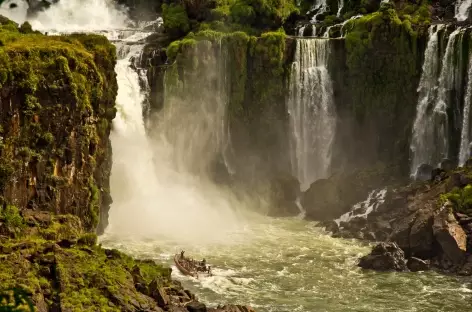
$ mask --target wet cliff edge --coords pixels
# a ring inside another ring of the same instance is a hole
[[[196,297],[171,278],[171,269],[160,265],[151,260],[136,260],[116,250],[107,250],[98,245],[96,233],[102,233],[107,225],[108,213],[111,202],[109,181],[112,155],[110,140],[111,123],[116,113],[115,100],[118,89],[114,69],[116,62],[116,48],[103,36],[78,34],[63,36],[45,36],[32,30],[28,22],[20,26],[0,16],[0,283],[0,292],[20,288],[32,302],[37,311],[254,311],[248,307],[230,305],[207,309]]]

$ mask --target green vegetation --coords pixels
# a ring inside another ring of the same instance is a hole
[[[17,207],[12,205],[5,205],[2,207],[0,207],[0,222],[3,223],[0,227],[4,229],[0,232],[5,232],[9,234],[14,236],[20,234],[25,226],[23,218],[20,215],[19,211]]]
[[[33,203],[39,200],[36,188],[48,188],[47,201],[41,201],[43,210],[58,211],[57,205],[63,205],[62,211],[79,214],[88,230],[95,229],[99,221],[99,211],[101,202],[99,189],[103,187],[100,171],[100,167],[109,152],[109,133],[112,120],[116,114],[115,101],[117,90],[114,68],[116,61],[115,48],[104,36],[94,35],[76,34],[64,36],[45,36],[32,30],[28,22],[20,26],[4,18],[0,18],[0,88],[7,91],[2,93],[2,100],[10,102],[10,109],[0,113],[3,120],[10,117],[11,121],[4,123],[1,130],[0,159],[0,189],[2,194],[13,180],[22,181],[23,189],[16,190]],[[83,187],[90,188],[90,195],[83,191]],[[71,206],[81,205],[85,208],[80,210]],[[72,194],[75,202],[67,202]],[[68,196],[61,196],[61,192],[67,192]],[[11,202],[15,198],[8,198]]]
[[[442,194],[440,198],[440,203],[442,204],[448,200],[454,205],[454,210],[461,213],[472,215],[472,185],[469,184],[463,188],[456,187],[452,190],[446,194]]]
[[[29,294],[24,290],[20,288],[14,288],[12,289],[0,290],[0,312],[22,312],[27,311],[34,312],[34,308],[33,304],[30,299]]]
[[[165,29],[168,33],[175,37],[181,36],[191,30],[195,32],[208,29],[225,32],[244,31],[250,34],[259,34],[265,31],[277,29],[282,26],[289,16],[299,12],[294,0],[204,0],[198,1],[182,0],[175,3],[162,5],[162,9]]]
[[[12,239],[0,242],[0,284],[2,289],[23,289],[25,294],[32,299],[34,305],[56,306],[60,303],[61,308],[73,311],[121,311],[128,306],[143,305],[152,307],[156,303],[149,297],[135,288],[135,280],[139,279],[144,288],[156,279],[162,287],[170,283],[170,270],[152,262],[135,260],[115,250],[105,250],[96,245],[97,235],[84,232],[80,221],[76,216],[66,215],[53,216],[44,212],[33,212],[20,217],[15,211],[14,220],[21,219],[21,223],[27,225],[21,239]],[[7,302],[4,296],[11,295],[10,292],[0,292],[0,311],[24,311],[27,306],[14,309],[14,302],[7,306],[14,310],[2,310]]]
[[[360,123],[369,120],[382,120],[382,124],[378,124],[378,133],[395,134],[396,139],[394,146],[380,142],[378,151],[380,159],[387,159],[397,164],[408,163],[408,142],[411,132],[411,116],[415,115],[417,99],[417,87],[421,73],[421,59],[418,54],[417,43],[418,31],[413,30],[409,19],[401,20],[392,4],[383,3],[378,11],[348,22],[345,26],[345,41],[347,73],[344,74],[347,88],[349,88],[351,111]],[[399,155],[400,151],[405,151],[400,158],[392,159],[391,155]],[[399,120],[404,120],[403,127],[399,129]]]
[[[188,16],[183,6],[173,3],[169,5],[165,4],[162,5],[162,11],[164,22],[164,26],[169,33],[176,36],[184,35],[186,33],[190,30],[190,26]]]

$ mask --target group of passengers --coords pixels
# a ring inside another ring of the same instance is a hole
[[[198,261],[191,258],[186,258],[184,255],[185,251],[182,250],[180,254],[180,262],[184,268],[190,272],[193,271],[207,273],[212,276],[211,270],[211,266],[207,266],[206,263],[206,259],[201,260],[203,261]]]

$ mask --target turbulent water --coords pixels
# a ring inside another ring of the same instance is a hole
[[[313,224],[297,219],[274,219],[251,213],[261,202],[238,196],[202,177],[195,176],[176,166],[174,157],[182,152],[181,145],[174,143],[164,135],[150,138],[145,131],[142,107],[148,89],[142,87],[145,77],[143,69],[137,72],[129,66],[132,60],[140,57],[143,38],[148,34],[133,29],[123,30],[128,24],[123,11],[105,0],[69,1],[41,14],[30,23],[42,30],[61,32],[79,30],[104,33],[117,44],[118,60],[116,70],[119,87],[117,101],[118,113],[113,123],[112,142],[113,149],[112,194],[114,201],[110,213],[110,226],[100,241],[107,247],[115,247],[135,256],[149,258],[172,265],[171,257],[182,249],[198,258],[206,257],[216,276],[199,280],[183,277],[174,267],[173,276],[181,281],[206,303],[239,303],[252,305],[259,311],[294,312],[339,311],[469,311],[472,294],[471,280],[437,275],[433,273],[386,273],[364,272],[356,267],[357,258],[369,251],[369,247],[356,241],[331,238]],[[311,81],[322,91],[314,111],[329,117],[327,106],[331,97],[324,55],[327,41],[301,41],[298,50],[300,62],[300,82]],[[13,12],[8,11],[8,6],[2,5],[3,14],[10,12],[20,23],[27,14],[18,9]],[[300,106],[307,105],[310,99],[316,98],[314,94],[302,92]],[[163,118],[159,127],[165,127],[169,119]],[[204,131],[202,140],[211,141]],[[320,159],[325,159],[328,154],[325,150]],[[215,123],[216,131],[222,123]],[[194,150],[182,149],[190,153]]]
[[[335,132],[336,122],[332,82],[327,67],[330,46],[328,40],[322,39],[296,39],[296,49],[290,79],[290,92],[287,104],[290,117],[290,125],[292,133],[291,146],[291,154],[292,172],[300,182],[302,190],[306,190],[315,180],[326,177],[329,172],[331,157],[331,148]]]
[[[281,219],[253,218],[244,229],[235,232],[220,244],[185,244],[179,241],[158,238],[142,239],[125,238],[109,234],[101,239],[106,246],[118,248],[136,256],[155,259],[172,265],[171,257],[182,249],[199,259],[205,257],[210,263],[215,276],[198,280],[182,276],[173,266],[173,275],[180,280],[206,303],[213,304],[226,302],[246,304],[252,304],[259,312],[274,311],[280,312],[365,311],[432,311],[469,311],[472,298],[471,282],[453,277],[442,276],[432,273],[386,273],[364,272],[356,267],[357,257],[368,252],[369,248],[360,244],[356,241],[331,238],[310,223],[295,219]]]

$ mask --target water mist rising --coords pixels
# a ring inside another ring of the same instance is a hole
[[[140,59],[145,37],[150,34],[129,28],[126,12],[116,7],[112,1],[103,0],[69,1],[53,4],[48,10],[38,13],[30,23],[38,29],[54,33],[62,33],[75,31],[100,32],[113,39],[117,46],[118,60],[115,70],[119,87],[117,101],[118,114],[114,120],[111,137],[113,152],[113,165],[111,177],[111,194],[114,201],[110,210],[108,234],[130,236],[161,237],[180,243],[229,242],[225,234],[242,227],[244,223],[237,210],[245,205],[230,192],[217,186],[204,176],[191,173],[192,164],[201,172],[208,168],[209,159],[216,158],[215,153],[225,151],[229,138],[224,120],[226,112],[224,105],[212,112],[209,106],[199,106],[190,100],[194,94],[187,94],[186,101],[181,101],[182,106],[171,104],[167,97],[164,109],[159,116],[157,124],[151,124],[158,134],[152,139],[145,134],[142,104],[146,97],[148,88],[141,89],[140,82],[145,82],[145,72],[141,69],[139,73],[130,67],[133,57]],[[208,73],[214,72],[213,77],[220,79],[225,69],[218,70],[213,62],[206,65]],[[26,18],[27,3],[22,11],[13,12],[17,22],[24,22],[20,18]],[[218,98],[217,102],[226,97],[223,89],[218,93],[208,93],[207,98]]]
[[[292,171],[300,182],[302,190],[306,190],[314,180],[326,177],[329,172],[331,157],[331,148],[335,132],[336,122],[332,82],[327,67],[329,48],[329,41],[322,39],[297,39],[296,48],[290,79],[290,92],[288,100],[288,105],[292,135],[290,143]]]
[[[228,242],[225,234],[230,233],[244,225],[239,209],[244,206],[241,200],[235,198],[231,192],[214,184],[206,175],[212,162],[219,153],[224,153],[228,136],[225,127],[226,103],[226,94],[224,90],[224,80],[225,68],[219,68],[215,62],[206,63],[207,73],[214,72],[213,76],[223,82],[213,92],[206,95],[214,100],[210,102],[199,102],[194,94],[186,92],[177,81],[168,81],[175,78],[173,70],[169,68],[166,76],[165,105],[150,124],[151,132],[156,135],[150,137],[146,136],[142,116],[143,91],[139,87],[139,77],[129,66],[129,60],[133,54],[129,54],[116,66],[119,80],[119,92],[117,100],[120,114],[116,118],[112,142],[114,154],[114,164],[112,174],[112,195],[114,202],[110,215],[111,231],[115,233],[159,237],[180,243],[203,243]]]

